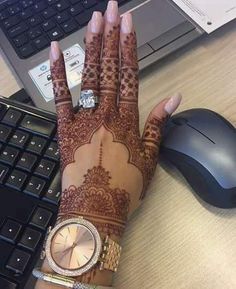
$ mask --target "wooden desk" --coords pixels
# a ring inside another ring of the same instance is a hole
[[[236,289],[236,209],[228,210],[218,209],[199,202],[184,180],[177,174],[158,167],[156,174],[143,205],[133,217],[128,226],[123,242],[123,251],[121,265],[115,279],[115,289]],[[179,110],[183,110],[195,107],[205,107],[217,111],[236,125],[236,22],[233,22],[210,36],[194,43],[171,56],[160,63],[154,65],[141,74],[140,101],[141,124],[143,128],[145,118],[152,107],[164,97],[169,96],[178,91],[183,94],[183,102]],[[0,94],[9,95],[16,91],[18,87],[11,74],[1,59]]]

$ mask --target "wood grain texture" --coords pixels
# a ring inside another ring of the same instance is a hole
[[[177,172],[173,172],[164,164],[158,167],[156,174],[143,205],[129,222],[123,242],[123,249],[122,258],[119,270],[115,278],[115,289],[234,289],[236,289],[236,209],[228,210],[218,209],[199,201],[183,179]],[[169,96],[176,92],[181,92],[183,96],[183,101],[179,111],[196,107],[209,108],[218,112],[236,125],[236,55],[235,51],[236,43],[236,22],[233,22],[211,35],[193,43],[162,61],[152,66],[141,74],[140,95],[141,128],[144,126],[144,122],[151,108],[164,97]],[[13,78],[1,60],[0,94],[9,95],[17,89],[17,85],[8,81]]]

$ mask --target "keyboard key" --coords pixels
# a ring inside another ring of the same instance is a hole
[[[34,0],[24,0],[20,2],[22,3],[20,4],[24,7],[22,8],[26,8],[32,6],[34,4]]]
[[[27,253],[19,249],[15,249],[12,254],[6,266],[6,268],[13,271],[18,274],[23,274],[29,261],[31,256]]]
[[[19,150],[16,149],[12,147],[8,146],[6,146],[3,150],[1,154],[0,155],[0,161],[4,162],[10,165],[13,165],[19,153]]]
[[[41,36],[35,40],[34,40],[33,44],[34,43],[37,48],[37,49],[41,50],[43,48],[47,47],[49,44],[50,43],[47,37],[43,36]]]
[[[18,0],[8,0],[6,1],[5,1],[7,6],[12,6],[13,4],[18,2]]]
[[[95,8],[97,12],[98,11],[99,11],[103,13],[106,11],[107,5],[107,1],[101,1],[103,2],[99,2],[96,6]]]
[[[31,172],[37,160],[37,157],[35,155],[25,152],[24,152],[17,163],[16,167],[27,171]]]
[[[3,226],[0,232],[0,238],[1,238],[14,244],[16,241],[17,237],[18,237],[22,227],[20,224],[12,220],[7,220],[5,224]]]
[[[82,0],[81,2],[83,6],[87,9],[92,7],[97,4],[97,1],[95,0]]]
[[[89,10],[88,10],[83,13],[82,13],[75,17],[76,21],[80,24],[79,25],[83,26],[88,23],[92,16],[93,12],[93,10],[91,9]]]
[[[58,23],[60,24],[68,20],[69,18],[70,20],[70,15],[65,11],[55,16],[55,18],[57,22]]]
[[[81,1],[82,0],[70,0],[71,5],[72,4],[75,4]]]
[[[20,49],[20,55],[24,58],[31,56],[36,51],[34,47],[33,47],[30,43],[26,45],[21,48]]]
[[[26,23],[22,22],[23,23],[20,23],[13,27],[8,31],[9,36],[12,38],[13,38],[23,33],[28,30],[29,27],[28,26]]]
[[[51,7],[48,8],[42,12],[42,14],[45,19],[49,19],[55,15],[56,14],[56,10],[55,10]]]
[[[47,178],[51,178],[50,177],[54,169],[56,164],[54,162],[43,159],[42,159],[39,164],[35,171],[35,175],[36,174],[43,177]]]
[[[15,15],[15,16],[7,18],[3,23],[3,26],[7,29],[8,29],[13,26],[18,24],[21,20],[19,16]]]
[[[32,8],[29,7],[29,8],[23,10],[20,14],[21,18],[24,19],[24,20],[29,18],[29,17],[33,16],[33,12]]]
[[[41,207],[37,208],[31,220],[30,224],[34,226],[39,227],[41,229],[46,230],[52,216],[52,212],[49,211],[43,208],[39,208]]]
[[[36,13],[38,13],[45,9],[47,6],[45,2],[43,1],[41,1],[39,2],[35,4],[34,4],[33,8]]]
[[[9,289],[17,289],[17,284],[14,283],[10,281],[5,279],[2,277],[0,277],[0,288]]]
[[[3,117],[7,109],[7,106],[4,104],[0,103],[0,119]]]
[[[1,124],[0,125],[0,141],[5,142],[8,138],[12,130],[11,128],[5,125]]]
[[[44,31],[48,31],[52,29],[56,26],[56,23],[52,20],[50,19],[46,21],[42,24],[42,26],[44,30]]]
[[[61,193],[61,179],[60,172],[58,172],[51,183],[43,199],[45,199],[45,200],[53,203],[57,205],[59,204]]]
[[[39,25],[41,23],[42,23],[43,20],[42,19],[39,15],[35,15],[28,20],[29,24],[33,27]]]
[[[27,147],[27,150],[35,153],[40,155],[42,152],[45,146],[47,141],[43,138],[41,137],[33,136],[30,142]]]
[[[72,32],[78,29],[79,25],[72,19],[62,24],[61,26],[65,33],[67,33],[67,34]]]
[[[50,158],[54,160],[59,161],[60,155],[59,149],[57,143],[55,142],[51,142],[46,151],[44,156]]]
[[[3,122],[7,124],[9,124],[15,126],[16,126],[18,122],[22,116],[22,113],[20,111],[13,109],[10,108],[5,115],[2,121]]]
[[[33,176],[32,176],[24,191],[26,193],[32,195],[36,197],[39,197],[43,190],[46,183],[43,179]]]
[[[48,35],[52,42],[53,41],[58,40],[63,37],[64,34],[63,33],[61,29],[57,27],[48,32]]]
[[[4,184],[3,183],[7,174],[9,170],[9,168],[7,166],[0,164],[0,184]]]
[[[15,169],[10,174],[6,183],[6,185],[13,188],[17,190],[21,190],[27,177],[28,176],[24,173],[20,171]]]
[[[57,10],[61,12],[62,11],[68,8],[69,7],[69,3],[67,1],[61,0],[58,2],[57,2],[55,6]]]
[[[25,34],[22,34],[14,38],[14,42],[17,47],[21,47],[22,46],[28,42],[28,39]]]
[[[16,5],[18,4],[14,5],[13,5],[10,7],[8,9],[10,15],[14,15],[20,12],[21,10],[21,9],[20,5]]]
[[[84,10],[84,6],[83,8],[82,4],[79,3],[75,5],[70,8],[69,10],[72,16],[78,15],[79,14],[83,12]]]
[[[34,132],[35,133],[36,133],[50,137],[55,128],[55,123],[36,117],[30,115],[26,115],[22,121],[20,125],[20,127]]]
[[[38,27],[34,27],[36,28],[33,28],[28,31],[28,36],[29,34],[30,39],[34,39],[40,36],[41,36],[42,32],[42,30]]]
[[[59,0],[47,0],[47,3],[50,5],[56,4]]]
[[[18,130],[16,130],[9,141],[9,143],[18,147],[22,148],[26,145],[25,144],[29,138],[29,134],[25,132]]]
[[[4,10],[0,12],[0,21],[1,21],[8,18],[10,14],[9,13],[7,10]]]
[[[29,250],[34,251],[35,251],[36,248],[42,236],[43,235],[39,232],[30,228],[26,228],[25,232],[24,232],[22,237],[18,245],[23,247]]]

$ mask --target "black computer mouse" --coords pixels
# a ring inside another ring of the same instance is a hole
[[[161,145],[161,155],[172,163],[182,174],[194,190],[203,200],[212,205],[222,208],[231,208],[236,207],[236,129],[233,125],[220,115],[208,109],[190,109],[177,114],[170,118],[164,131],[163,138]]]

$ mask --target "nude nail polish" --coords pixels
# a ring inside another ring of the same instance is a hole
[[[51,44],[51,56],[53,59],[53,61],[55,61],[59,59],[61,52],[59,47],[59,43],[56,41],[52,41]]]
[[[181,101],[182,97],[180,93],[177,93],[177,94],[171,97],[167,103],[166,103],[164,108],[167,113],[171,115],[177,108],[179,105]]]
[[[130,13],[126,13],[126,15],[125,13],[121,19],[121,31],[126,34],[131,33],[133,28],[133,26],[132,15]]]
[[[96,33],[97,34],[101,32],[102,20],[102,16],[101,12],[95,11],[92,16],[92,18],[90,22],[90,28],[92,33]]]
[[[107,21],[111,23],[115,23],[117,21],[118,15],[118,5],[117,1],[109,1],[107,7],[106,15]]]

